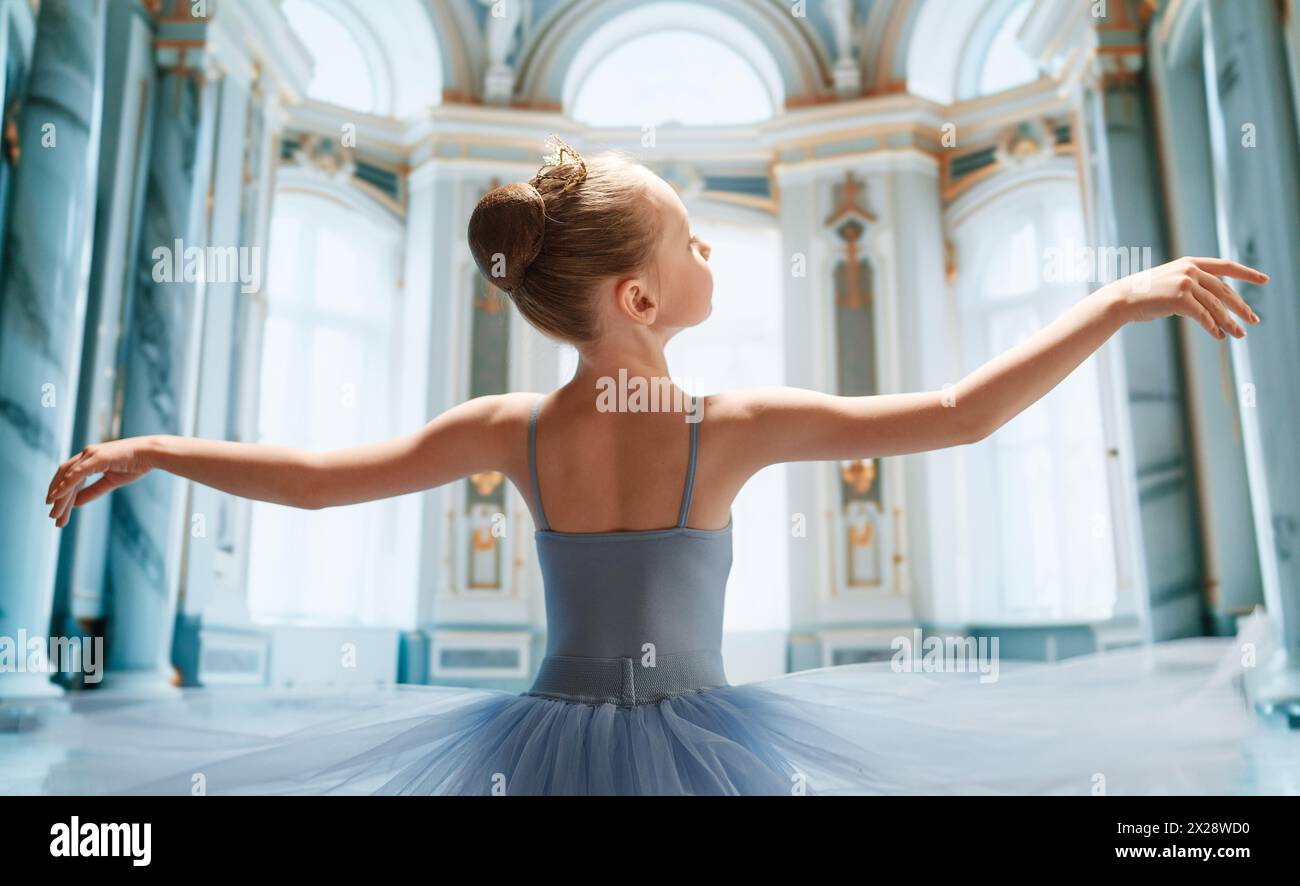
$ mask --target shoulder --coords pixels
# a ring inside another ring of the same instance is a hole
[[[524,444],[531,415],[534,408],[546,395],[532,392],[512,392],[500,394],[483,396],[470,401],[481,414],[481,420],[499,445],[497,451],[508,458],[513,458]]]
[[[506,428],[528,420],[533,406],[544,395],[535,393],[519,392],[486,395],[473,398],[447,410],[439,418],[447,417],[459,422],[474,422],[487,427]]]
[[[730,467],[745,476],[780,459],[779,455],[784,449],[782,442],[789,427],[800,422],[813,421],[816,413],[827,408],[826,395],[803,389],[787,387],[758,387],[721,392],[704,398],[700,431],[715,445],[714,452],[723,451]]]
[[[526,430],[532,407],[542,395],[530,393],[517,392],[476,397],[453,406],[433,418],[417,435],[416,445],[420,458],[446,465],[453,465],[455,476],[466,476],[477,471],[498,470],[514,477],[527,470],[526,455]]]
[[[758,430],[765,424],[781,418],[830,408],[837,398],[819,392],[793,387],[758,387],[723,392],[703,398],[706,420],[713,419],[721,426],[751,430]]]
[[[480,454],[498,463],[511,463],[522,439],[533,406],[542,395],[533,393],[516,392],[476,397],[451,407],[437,416],[428,423],[422,433],[429,445],[449,444],[464,445],[476,448]]]
[[[511,424],[518,421],[521,415],[528,422],[528,413],[541,394],[514,394],[487,394],[455,404],[432,421],[459,425],[472,424],[484,427],[497,427]]]
[[[702,432],[710,434],[741,472],[752,472],[771,464],[809,460],[829,460],[860,456],[864,445],[864,427],[870,415],[872,398],[838,396],[796,387],[766,387],[728,391],[706,399]],[[914,412],[916,404],[902,404]]]

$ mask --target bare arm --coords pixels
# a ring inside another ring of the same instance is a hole
[[[737,393],[736,407],[748,415],[753,432],[748,464],[754,469],[781,462],[891,456],[939,449],[975,442],[988,436],[1054,388],[1126,323],[1176,315],[1193,318],[1219,339],[1221,326],[1240,338],[1246,334],[1227,312],[1229,308],[1250,323],[1259,322],[1239,295],[1215,276],[1221,274],[1262,284],[1268,276],[1235,263],[1211,259],[1183,259],[1108,285],[1092,293],[1027,340],[992,359],[944,391],[856,397],[844,397],[791,388],[762,389]]]
[[[519,395],[482,396],[449,409],[412,434],[384,442],[312,454],[307,461],[311,508],[332,507],[392,497],[436,487],[481,471],[501,470],[519,444],[508,402]]]
[[[70,511],[156,468],[237,496],[307,509],[331,507],[397,496],[438,486],[481,470],[498,469],[509,461],[511,439],[503,431],[510,423],[509,398],[516,395],[480,397],[446,411],[417,431],[392,440],[322,452],[288,447],[165,435],[129,438],[90,446],[62,465],[51,482],[47,502],[58,527],[66,524]],[[81,484],[99,472],[104,477],[84,490]]]

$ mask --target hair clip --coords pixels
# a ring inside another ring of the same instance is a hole
[[[543,156],[543,163],[534,179],[557,179],[566,181],[563,190],[567,192],[587,178],[587,165],[581,154],[553,133],[546,141],[546,145],[553,149]]]

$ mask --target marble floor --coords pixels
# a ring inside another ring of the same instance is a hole
[[[399,685],[380,688],[336,690],[249,688],[187,689],[162,697],[109,690],[69,693],[63,698],[0,706],[0,795],[76,794],[117,794],[140,785],[144,774],[187,770],[306,734],[327,735],[333,729],[354,731],[372,722],[379,730],[461,706],[489,692],[441,687]],[[1258,717],[1258,728],[1240,741],[1240,755],[1247,763],[1243,779],[1228,793],[1300,795],[1300,729],[1289,728],[1285,716]],[[372,786],[359,781],[350,793],[367,793]],[[1206,723],[1207,735],[1216,724]]]
[[[179,771],[259,749],[300,733],[359,728],[369,720],[391,722],[400,717],[433,714],[449,703],[461,704],[463,689],[398,685],[370,688],[331,689],[250,687],[190,688],[163,695],[109,689],[67,693],[64,697],[0,706],[0,795],[71,794],[114,794],[139,782],[141,772]]]

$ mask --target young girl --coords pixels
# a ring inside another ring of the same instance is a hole
[[[469,244],[480,270],[540,332],[575,346],[580,358],[573,379],[551,394],[513,393],[473,398],[400,439],[329,452],[169,436],[124,439],[91,446],[61,466],[49,486],[50,517],[65,527],[72,510],[157,468],[242,497],[314,510],[426,490],[478,472],[499,471],[514,483],[532,509],[547,612],[547,652],[529,693],[427,687],[415,708],[297,734],[205,767],[209,790],[470,793],[659,793],[1096,792],[1099,775],[1114,793],[1239,790],[1244,782],[1236,754],[1251,719],[1235,700],[1231,667],[1208,680],[1193,665],[1213,670],[1223,643],[1195,640],[1047,665],[1003,664],[997,680],[871,664],[804,671],[756,684],[729,685],[721,656],[723,596],[731,561],[731,504],[746,481],[765,466],[784,462],[888,457],[980,442],[1048,392],[1127,323],[1184,315],[1221,340],[1260,320],[1221,276],[1263,285],[1266,275],[1231,261],[1188,257],[1102,287],[1025,342],[976,369],[950,390],[850,398],[790,388],[738,390],[692,399],[671,385],[664,349],[674,334],[705,321],[711,310],[710,245],[692,233],[688,211],[671,185],[615,151],[587,159],[556,139],[557,151],[530,182],[500,186],[482,198],[468,223]],[[611,410],[610,379],[637,379],[666,393],[655,411]],[[189,772],[179,772],[115,789],[189,790]]]

